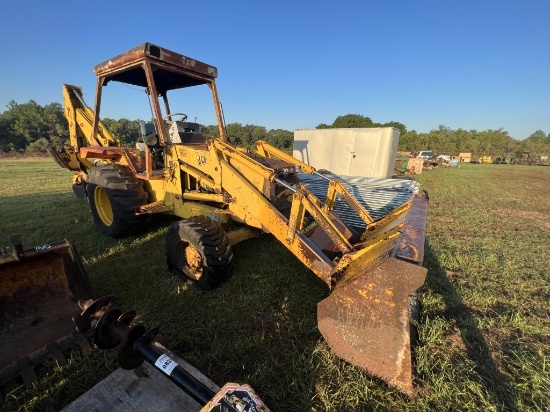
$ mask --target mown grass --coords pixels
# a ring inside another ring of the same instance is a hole
[[[421,297],[422,309],[415,358],[417,397],[410,399],[333,356],[316,329],[316,303],[329,294],[325,286],[270,235],[247,241],[235,246],[236,266],[231,280],[212,293],[201,293],[166,271],[164,237],[172,217],[157,217],[147,234],[120,240],[105,238],[93,227],[87,204],[75,198],[70,188],[70,174],[47,159],[0,161],[0,244],[8,244],[10,233],[20,233],[27,247],[67,238],[77,245],[97,295],[116,294],[121,308],[138,310],[139,321],[149,327],[161,325],[160,342],[197,367],[219,385],[231,380],[250,383],[274,411],[360,411],[429,410],[550,411],[550,339],[548,259],[550,248],[550,168],[500,165],[468,165],[455,169],[438,169],[425,172],[417,178],[431,195],[425,263],[430,271]],[[116,368],[116,351],[97,351],[85,358],[75,350],[69,353],[69,366],[61,369],[52,362],[39,368],[39,383],[29,390],[16,380],[6,386],[4,410],[56,411],[62,408]]]

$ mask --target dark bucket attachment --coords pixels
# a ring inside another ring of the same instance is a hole
[[[63,351],[77,344],[85,354],[91,353],[91,347],[85,336],[76,332],[72,318],[80,313],[78,300],[92,299],[93,295],[89,280],[79,256],[72,244],[66,240],[24,250],[18,235],[12,236],[13,251],[9,254],[4,247],[0,256],[0,386],[20,375],[28,386],[36,381],[34,367],[52,358],[57,360],[61,366],[67,363]]]
[[[384,380],[390,385],[409,395],[414,395],[413,382],[411,344],[411,311],[415,309],[411,303],[415,293],[424,283],[428,270],[420,266],[423,260],[425,231],[427,208],[427,197],[419,196],[414,199],[402,233],[391,252],[377,262],[368,261],[368,255],[364,260],[360,258],[349,266],[344,277],[354,281],[336,287],[329,297],[318,303],[318,327],[328,344],[337,356]]]

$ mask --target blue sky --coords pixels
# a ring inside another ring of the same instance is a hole
[[[428,132],[442,124],[449,127],[480,130],[504,128],[514,139],[524,139],[538,129],[550,132],[550,0],[497,0],[275,1],[115,1],[55,1],[3,0],[0,4],[0,111],[4,111],[10,99],[22,104],[32,99],[42,105],[61,100],[61,84],[66,83],[82,86],[88,103],[92,105],[95,84],[94,65],[145,42],[151,42],[215,66],[219,72],[217,85],[227,121],[282,129],[313,128],[321,123],[332,123],[337,116],[352,113],[371,117],[376,122],[398,121],[420,132]],[[103,99],[102,117],[144,119],[148,117],[147,102],[142,92],[121,87],[112,89]],[[182,111],[204,124],[214,124],[212,108],[193,107],[196,98],[171,102],[172,111]]]

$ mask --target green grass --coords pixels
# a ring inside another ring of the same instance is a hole
[[[244,242],[235,247],[236,265],[232,279],[216,291],[201,293],[166,271],[164,236],[172,218],[159,216],[145,235],[118,240],[106,238],[95,229],[86,203],[75,198],[70,187],[70,174],[48,159],[0,160],[0,244],[8,245],[10,233],[20,233],[26,247],[66,238],[71,240],[80,252],[97,295],[116,294],[118,307],[137,310],[140,322],[149,327],[162,325],[158,340],[221,385],[227,381],[249,382],[273,411],[424,411],[433,410],[550,411],[550,339],[548,259],[550,252],[550,168],[501,165],[466,165],[460,168],[427,170],[417,178],[431,196],[425,260],[429,273],[421,298],[420,338],[415,350],[416,398],[410,399],[333,356],[316,328],[316,303],[329,294],[325,286],[270,235]],[[6,385],[4,410],[58,411],[116,368],[116,351],[97,351],[85,358],[76,350],[69,353],[69,367],[59,368],[53,362],[38,368],[39,383],[28,390],[17,380]]]

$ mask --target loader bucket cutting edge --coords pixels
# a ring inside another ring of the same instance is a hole
[[[25,384],[30,385],[36,381],[34,367],[52,358],[62,365],[67,362],[62,352],[77,344],[85,355],[92,351],[86,336],[76,333],[72,318],[80,313],[78,300],[92,299],[93,295],[89,280],[76,249],[66,240],[24,250],[18,236],[12,236],[14,250],[12,254],[3,253],[0,258],[0,386],[21,375]]]
[[[401,236],[396,243],[396,248],[374,265],[366,259],[359,259],[351,264],[346,270],[354,280],[340,287],[336,287],[329,297],[317,304],[318,327],[329,346],[337,356],[371,374],[382,379],[390,385],[409,395],[414,395],[413,382],[411,344],[411,303],[410,296],[424,284],[428,270],[422,267],[427,207],[427,197],[417,196],[414,200]]]

